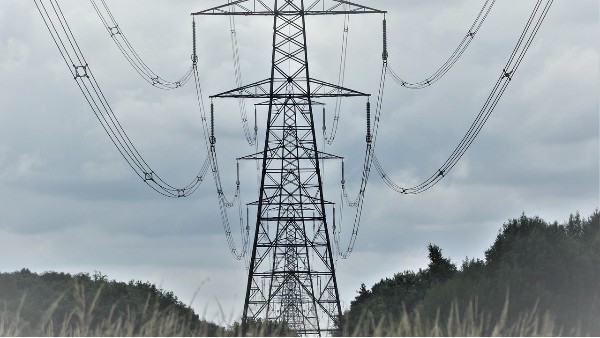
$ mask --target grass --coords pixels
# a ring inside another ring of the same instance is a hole
[[[512,321],[508,320],[508,298],[499,317],[494,318],[478,310],[476,303],[470,302],[463,311],[460,310],[457,302],[452,303],[448,317],[442,319],[439,311],[435,318],[424,318],[417,309],[411,313],[404,311],[400,318],[381,318],[377,320],[368,314],[364,314],[355,329],[351,332],[346,331],[342,332],[342,336],[416,336],[439,337],[462,337],[466,336],[473,337],[488,336],[495,337],[518,336],[561,336],[565,334],[572,336],[579,336],[580,332],[576,331],[570,332],[565,332],[555,324],[553,316],[547,312],[541,313],[536,305],[528,311],[520,315],[517,320]]]
[[[101,287],[92,297],[86,297],[84,288],[81,284],[75,283],[72,291],[75,302],[74,308],[63,317],[61,321],[56,322],[52,315],[63,298],[64,294],[56,299],[36,323],[25,320],[20,316],[21,308],[26,299],[26,294],[22,297],[20,306],[12,313],[5,305],[0,315],[0,336],[20,336],[24,335],[45,336],[206,336],[218,334],[215,330],[216,326],[202,325],[192,322],[191,318],[182,318],[180,314],[172,309],[159,311],[158,304],[151,305],[149,296],[141,316],[149,319],[141,320],[133,311],[127,310],[125,315],[114,316],[115,304],[107,315],[92,326],[92,320],[96,314],[94,312],[98,299],[102,290]],[[148,312],[151,316],[144,316]]]
[[[0,314],[0,336],[20,336],[24,335],[47,336],[234,336],[239,335],[239,327],[231,327],[227,329],[205,322],[199,325],[190,318],[184,318],[179,314],[169,309],[160,311],[158,306],[146,302],[143,316],[137,316],[129,310],[125,315],[115,316],[112,310],[100,320],[94,320],[96,303],[102,290],[98,290],[95,294],[86,296],[85,291],[81,285],[77,283],[73,286],[74,308],[59,321],[52,320],[52,315],[64,296],[58,297],[44,313],[37,323],[31,323],[21,318],[20,311],[26,300],[26,296],[22,297],[19,307],[11,312],[5,304]],[[470,302],[462,312],[456,302],[452,305],[448,317],[442,319],[438,311],[436,318],[423,318],[418,311],[410,313],[406,311],[398,318],[385,318],[377,320],[367,314],[362,317],[357,328],[351,332],[343,331],[342,336],[542,336],[581,335],[580,331],[565,332],[555,325],[553,318],[549,313],[540,313],[537,305],[514,321],[508,321],[508,299],[499,317],[493,318],[478,310],[476,302]],[[271,326],[254,328],[248,334],[252,336],[281,335],[287,333]],[[145,316],[147,310],[151,315]]]

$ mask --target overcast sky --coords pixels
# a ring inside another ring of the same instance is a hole
[[[101,272],[118,281],[146,280],[172,291],[186,304],[199,288],[194,307],[208,319],[220,321],[218,303],[223,307],[226,323],[241,316],[247,278],[245,265],[230,255],[220,221],[214,184],[208,178],[193,196],[182,200],[162,197],[146,186],[123,160],[98,123],[56,49],[32,1],[1,0],[0,9],[0,271],[11,272],[25,267],[34,271]],[[348,260],[336,260],[342,306],[346,309],[362,282],[368,286],[397,272],[427,267],[427,243],[437,244],[458,265],[465,257],[482,258],[503,223],[524,213],[560,223],[576,210],[586,217],[599,205],[599,2],[594,0],[557,0],[520,68],[479,137],[453,171],[433,189],[416,196],[402,196],[388,189],[374,171],[367,189],[362,223],[354,252]],[[376,153],[388,173],[400,184],[419,183],[438,169],[456,146],[479,111],[502,70],[533,7],[534,0],[499,0],[466,53],[444,78],[431,87],[416,92],[387,81]],[[203,163],[206,150],[192,84],[173,91],[160,91],[143,81],[119,53],[88,1],[59,1],[73,31],[103,91],[133,142],[153,169],[173,185],[185,185]],[[419,81],[431,75],[447,58],[466,33],[482,4],[481,0],[361,1],[365,5],[387,10],[390,66],[407,81]],[[123,31],[146,63],[164,78],[176,80],[189,66],[191,47],[191,20],[189,13],[221,4],[224,0],[174,1],[106,0]],[[381,65],[381,15],[363,15],[350,18],[346,87],[376,95]],[[205,96],[235,88],[228,21],[224,18],[198,17],[199,74]],[[351,196],[358,189],[365,144],[364,99],[344,100],[337,139],[324,150],[346,158],[346,177]],[[307,19],[311,76],[325,81],[337,83],[343,25],[343,17]],[[255,152],[245,141],[236,102],[215,101],[217,148],[226,194],[234,191],[236,158]],[[263,17],[236,19],[244,84],[269,77],[272,20]],[[325,167],[326,199],[339,202],[340,164],[333,162]],[[258,189],[252,165],[244,167],[241,190],[244,204],[256,200]],[[348,238],[353,214],[346,208],[342,242]],[[259,111],[259,134],[265,132]],[[233,227],[237,229],[235,212],[230,215]],[[317,114],[317,130],[321,131],[321,116]]]

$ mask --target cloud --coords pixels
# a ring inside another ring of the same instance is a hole
[[[201,285],[195,307],[209,318],[220,316],[215,297],[225,310],[225,317],[240,316],[246,285],[244,263],[233,260],[227,248],[210,173],[194,197],[187,199],[167,199],[155,194],[130,169],[104,133],[75,84],[32,3],[15,0],[0,1],[0,176],[0,269],[10,272],[27,266],[34,271],[55,270],[74,272],[100,270],[111,278],[149,280],[173,291],[185,303]],[[598,114],[599,63],[597,1],[556,2],[523,63],[484,129],[456,168],[434,188],[418,196],[401,196],[389,190],[372,171],[359,235],[353,256],[336,264],[342,301],[348,307],[362,281],[368,285],[397,272],[426,266],[426,244],[437,243],[458,264],[465,256],[481,258],[503,222],[524,212],[560,222],[576,209],[586,216],[598,206],[599,125]],[[416,184],[434,173],[457,145],[478,112],[503,68],[533,4],[527,1],[498,2],[466,53],[441,81],[422,91],[407,90],[387,81],[376,153],[390,177],[401,184]],[[69,0],[60,3],[110,105],[142,155],[160,175],[175,185],[186,184],[203,162],[206,152],[193,85],[164,93],[144,83],[117,50],[88,2]],[[470,0],[449,2],[372,0],[372,6],[386,8],[392,69],[408,80],[420,81],[441,65],[467,31],[482,3]],[[191,12],[222,3],[218,1],[128,1],[107,1],[125,34],[148,65],[165,78],[176,79],[189,67],[191,48]],[[229,23],[226,18],[197,18],[200,75],[206,107],[209,102],[207,96],[235,88]],[[346,86],[376,96],[381,65],[381,16],[354,16],[350,21]],[[358,192],[365,146],[365,98],[344,100],[336,142],[323,148],[320,106],[314,115],[320,149],[344,157],[349,195]],[[236,173],[235,158],[256,152],[257,148],[246,146],[235,100],[215,100],[218,158],[227,195],[234,191]],[[236,25],[244,84],[269,77],[272,20],[263,18],[236,18]],[[310,18],[308,32],[311,76],[334,83],[338,80],[343,18]],[[328,161],[325,166],[325,197],[339,204],[340,161]],[[255,201],[258,193],[255,162],[242,163],[242,202]],[[349,239],[353,210],[345,209],[341,246]],[[229,219],[239,245],[238,209],[229,210]],[[328,134],[331,130],[335,101],[326,100]],[[265,109],[258,109],[259,138],[264,134]],[[253,106],[248,102],[248,113],[253,127]]]

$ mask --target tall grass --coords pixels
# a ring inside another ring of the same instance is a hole
[[[86,295],[82,284],[76,283],[72,291],[75,300],[73,309],[60,320],[53,319],[53,314],[64,295],[56,299],[44,313],[37,323],[31,323],[21,318],[20,311],[27,297],[22,297],[19,307],[12,312],[4,305],[0,314],[0,336],[19,336],[24,335],[47,336],[231,336],[240,334],[239,327],[226,329],[205,322],[201,325],[191,317],[182,317],[181,313],[169,308],[160,310],[157,303],[151,305],[149,297],[140,316],[129,310],[123,315],[114,316],[116,305],[102,318],[98,318],[101,314],[95,312],[101,289],[97,290],[93,295]],[[453,303],[446,318],[441,318],[439,310],[436,318],[424,318],[418,310],[410,313],[406,311],[398,318],[390,317],[376,320],[370,314],[365,314],[352,332],[344,331],[340,333],[344,336],[522,336],[539,336],[582,335],[579,331],[565,332],[558,327],[549,313],[541,313],[537,306],[519,316],[517,320],[509,320],[508,311],[508,298],[501,313],[496,319],[478,309],[477,302],[471,302],[461,310],[457,302]],[[255,327],[247,333],[251,336],[282,335],[290,332],[280,331],[272,327],[267,328]]]
[[[516,320],[510,320],[508,315],[509,303],[507,297],[501,314],[495,318],[490,315],[478,310],[477,302],[471,301],[461,312],[457,300],[451,304],[449,313],[446,318],[441,318],[439,309],[435,318],[424,318],[418,309],[412,312],[404,310],[400,317],[388,317],[376,319],[368,313],[363,314],[359,322],[352,331],[343,331],[341,336],[424,336],[433,337],[484,336],[499,337],[512,336],[561,336],[565,334],[572,336],[578,336],[582,333],[576,330],[565,332],[555,324],[553,316],[548,312],[541,313],[537,305],[528,311],[519,315]]]
[[[21,305],[12,313],[5,304],[0,314],[0,336],[20,336],[24,335],[43,336],[206,336],[218,334],[215,330],[216,325],[195,321],[190,317],[182,317],[181,313],[172,308],[159,310],[158,302],[151,304],[149,295],[141,314],[137,314],[128,307],[124,315],[114,316],[116,304],[112,306],[110,312],[102,318],[94,312],[102,289],[100,287],[91,297],[86,296],[84,288],[81,283],[74,283],[73,291],[74,307],[62,319],[57,321],[53,315],[65,294],[56,299],[36,322],[21,317],[21,308],[26,299],[26,295],[22,296]]]

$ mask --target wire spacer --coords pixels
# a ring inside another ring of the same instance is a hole
[[[89,78],[88,73],[88,64],[80,66],[77,66],[73,64],[75,75],[74,74],[74,79],[86,77],[87,78]]]
[[[116,35],[120,35],[121,33],[121,32],[118,26],[113,26],[115,27],[109,27],[108,29],[111,36],[112,37]]]
[[[503,75],[502,77],[504,78],[508,78],[510,82],[511,79],[512,81],[512,75],[514,71],[507,72],[507,70],[505,69],[503,69]]]
[[[144,182],[150,181],[154,181],[153,174],[153,172],[144,172]]]
[[[183,189],[177,189],[178,196],[176,197],[183,197],[187,196],[185,194],[185,190]]]

